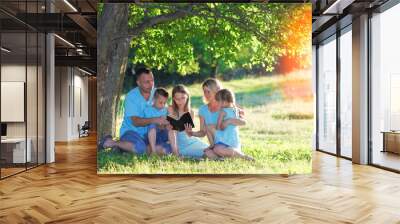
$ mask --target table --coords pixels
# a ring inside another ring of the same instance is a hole
[[[380,132],[383,133],[383,148],[382,152],[390,152],[398,154],[400,154],[400,131],[384,131]]]
[[[2,153],[2,159],[4,159],[8,162],[13,163],[22,163],[31,162],[31,147],[32,143],[30,138],[27,138],[25,143],[25,138],[8,138],[4,139],[1,139],[1,144],[2,150],[1,155]],[[25,152],[25,148],[26,142],[28,143]]]

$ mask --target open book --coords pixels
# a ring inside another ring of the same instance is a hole
[[[194,129],[194,123],[190,114],[190,112],[186,112],[177,120],[169,116],[167,116],[167,119],[172,126],[173,126],[173,130],[182,131],[186,130],[185,129],[185,124],[190,124]]]

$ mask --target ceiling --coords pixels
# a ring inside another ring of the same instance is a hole
[[[97,0],[47,0],[51,4],[46,6],[46,0],[0,0],[0,20],[3,39],[2,45],[13,50],[7,54],[8,58],[16,58],[27,55],[30,57],[35,56],[36,46],[28,43],[27,50],[28,54],[25,51],[25,35],[16,35],[19,33],[23,33],[27,30],[29,43],[30,38],[29,32],[39,33],[50,32],[57,34],[55,42],[56,66],[61,65],[78,66],[94,74],[96,73],[96,59],[97,55],[96,51],[97,41]]]
[[[36,0],[32,1],[20,0],[1,0],[0,5],[0,20],[2,28],[2,32],[17,33],[23,31],[27,28],[32,31],[47,32],[54,32],[59,36],[55,38],[56,52],[56,65],[67,65],[80,66],[89,70],[94,73],[96,72],[97,12],[96,7],[99,0],[51,0],[52,13],[49,13],[49,6],[46,9],[45,0]],[[351,24],[352,17],[367,11],[378,7],[389,0],[312,0],[313,8],[313,42],[314,44],[336,32],[337,27],[344,26]],[[16,49],[15,54],[22,51],[18,46],[24,44],[17,38],[11,37],[5,37],[15,41],[15,44],[10,46]],[[306,0],[271,0],[267,2],[290,2],[292,3],[311,2]],[[106,0],[103,2],[133,2],[126,0]],[[28,56],[30,51],[30,44],[28,47]]]
[[[313,44],[318,44],[321,40],[325,39],[335,33],[337,29],[341,29],[352,23],[352,18],[366,12],[374,10],[390,0],[316,0],[312,2],[313,6],[313,26],[312,28]]]

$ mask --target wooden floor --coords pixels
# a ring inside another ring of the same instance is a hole
[[[84,140],[67,144],[57,144],[56,163],[40,167],[0,181],[0,223],[149,223],[327,223],[400,223],[400,175],[368,166],[352,165],[350,161],[345,160],[321,153],[315,153],[313,163],[314,173],[310,175],[280,176],[281,175],[208,177],[202,176],[181,177],[173,176],[139,177],[135,176],[96,176],[96,145],[93,137]]]
[[[373,163],[379,165],[393,169],[398,170],[400,170],[400,155],[395,153],[387,152],[375,151],[373,155]]]
[[[2,178],[5,177],[21,172],[26,170],[24,166],[24,168],[3,168],[5,167],[1,168],[1,176]]]
[[[28,163],[26,168],[24,164],[20,165],[17,166],[19,167],[2,167],[1,170],[1,178],[4,178],[9,176],[14,175],[18,173],[26,171],[26,169],[31,169],[37,166],[37,164],[30,164]]]

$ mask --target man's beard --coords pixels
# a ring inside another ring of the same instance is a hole
[[[152,88],[147,89],[143,88],[140,88],[143,93],[151,93]]]

